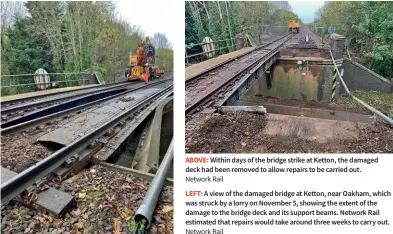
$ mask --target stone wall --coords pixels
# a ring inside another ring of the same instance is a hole
[[[389,93],[393,92],[393,88],[392,83],[390,80],[383,77],[355,62],[345,59],[343,65],[344,71],[343,78],[350,91],[359,90],[373,90],[382,92]],[[346,92],[341,84],[340,93]]]

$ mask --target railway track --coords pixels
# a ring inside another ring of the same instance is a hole
[[[103,85],[97,85],[97,86],[81,88],[76,90],[69,90],[60,92],[43,94],[41,95],[30,96],[21,98],[7,100],[1,101],[1,105],[2,109],[10,109],[13,107],[21,106],[25,105],[29,103],[40,102],[44,102],[42,101],[53,99],[53,100],[57,99],[73,97],[83,95],[91,92],[100,91],[110,88],[114,88],[129,84],[128,80],[123,82],[121,82]]]
[[[55,177],[60,175],[61,180],[68,175],[70,166],[81,161],[87,161],[123,128],[130,128],[140,124],[143,119],[147,117],[147,112],[152,112],[159,101],[173,94],[173,80],[162,80],[143,87],[121,93],[113,97],[109,97],[103,102],[96,102],[90,108],[79,111],[82,113],[72,118],[66,118],[57,122],[57,126],[49,131],[43,129],[49,133],[43,135],[37,140],[45,144],[49,142],[61,147],[52,153],[47,157],[24,170],[12,179],[1,184],[2,202],[4,204],[11,200],[25,190],[44,177]],[[11,130],[8,134],[12,134]]]
[[[130,86],[130,82],[122,82],[120,83],[112,84],[95,87],[84,88],[77,90],[66,91],[58,93],[46,94],[16,99],[4,101],[1,102],[1,107],[2,111],[1,116],[1,120],[2,128],[13,125],[12,123],[22,117],[27,116],[32,113],[35,113],[40,110],[69,101],[75,100],[79,98],[87,98],[96,94],[102,94],[97,96],[103,96],[116,94],[116,90],[120,91],[123,88]],[[131,84],[132,86],[137,84]],[[6,124],[10,122],[11,124]]]
[[[324,45],[322,42],[321,38],[312,31],[311,31],[309,27],[303,25],[299,33],[294,35],[292,39],[286,43],[286,46],[291,49],[324,49]]]
[[[292,34],[286,34],[286,35],[247,53],[232,59],[210,69],[205,72],[194,77],[189,78],[186,82],[185,99],[185,103],[186,115],[191,115],[206,108],[213,107],[218,107],[222,105],[234,95],[239,95],[238,90],[242,89],[241,85],[251,79],[251,74],[255,73],[261,68],[264,70],[268,69],[274,61],[275,57],[279,53],[279,48],[292,37]]]
[[[100,89],[86,90],[82,93],[77,93],[70,97],[70,94],[62,95],[64,94],[43,97],[45,98],[39,98],[39,100],[31,101],[27,103],[9,106],[3,109],[2,110],[2,119],[1,124],[2,132],[14,126],[24,125],[28,124],[37,119],[46,118],[49,116],[53,116],[57,113],[61,113],[69,109],[73,109],[79,106],[83,107],[92,103],[106,100],[111,98],[111,96],[116,96],[128,90],[136,89],[145,87],[147,85],[141,82],[136,83],[124,82],[113,85],[107,86]],[[162,79],[151,82],[152,85],[156,82],[161,82]]]

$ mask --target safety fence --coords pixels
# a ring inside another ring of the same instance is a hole
[[[248,28],[247,32],[251,35],[253,42],[254,42],[259,45],[265,44],[270,42],[278,37],[282,36],[288,33],[289,31],[289,26],[287,25],[259,25],[255,25]]]
[[[18,94],[37,91],[50,89],[55,88],[60,88],[76,86],[84,85],[89,84],[89,79],[84,75],[91,74],[87,72],[78,72],[76,73],[52,73],[30,74],[6,75],[1,75],[1,96],[4,96]]]
[[[313,32],[319,36],[324,37],[325,35],[329,35],[328,34],[326,30],[324,27],[310,26],[309,29]]]
[[[214,57],[215,55],[227,53],[236,49],[236,46],[240,44],[241,43],[236,43],[236,38],[228,38],[230,39],[215,40],[217,41],[211,40],[206,41],[208,42],[204,42],[196,44],[190,44],[185,46],[185,56],[186,64],[190,64],[190,60],[193,59],[193,60],[197,57],[202,57],[198,60],[205,60],[203,59]],[[192,49],[193,48],[197,51],[203,51],[192,54],[189,54],[188,50]]]
[[[221,54],[229,53],[229,52],[248,46],[256,46],[271,42],[273,40],[288,33],[288,26],[257,25],[259,26],[242,27],[242,33],[236,35],[236,37],[225,39],[220,39],[214,40],[207,36],[203,39],[207,41],[201,43],[191,44],[185,46],[185,61],[187,65],[203,61]]]
[[[349,97],[357,102],[368,110],[370,111],[381,118],[386,122],[392,126],[393,126],[393,119],[390,118],[378,110],[361,100],[353,95],[351,91],[349,90],[340,73],[341,72],[336,72],[337,76],[339,77],[340,81]],[[338,69],[336,62],[334,58],[331,50],[330,49],[330,53],[334,66],[334,70],[337,71]]]

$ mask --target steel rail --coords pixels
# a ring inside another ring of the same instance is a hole
[[[393,119],[392,119],[385,115],[381,112],[371,106],[358,98],[354,96],[348,88],[341,75],[340,72],[337,72],[338,75],[340,80],[343,85],[346,92],[348,93],[349,97],[356,101],[364,107],[373,113],[377,115],[383,119],[386,122],[392,126],[393,126]],[[339,71],[336,63],[331,50],[330,49],[330,54],[332,58],[333,63],[336,70]]]
[[[125,112],[113,117],[113,119],[107,122],[100,127],[83,136],[76,141],[62,148],[36,164],[25,170],[3,184],[1,184],[1,203],[6,204],[21,193],[26,189],[44,177],[63,164],[65,160],[66,160],[88,146],[91,142],[105,134],[110,129],[117,125],[121,120],[125,118],[136,109],[149,102],[153,99],[173,90],[173,83],[165,88],[156,92],[148,97],[138,101]]]
[[[236,56],[230,59],[216,65],[208,69],[203,72],[188,78],[185,82],[186,82],[186,87],[188,82],[189,83],[197,78],[205,75],[222,66],[231,62],[247,55],[251,53],[264,48],[270,45],[275,43],[275,42],[293,34],[289,33],[283,36],[276,39],[272,41],[265,44],[259,46],[247,52]]]
[[[138,82],[122,81],[124,82],[119,82],[102,85],[97,85],[89,87],[79,88],[81,89],[69,90],[62,91],[60,92],[50,93],[38,95],[27,97],[20,98],[7,100],[1,101],[2,109],[5,104],[7,106],[12,105],[16,105],[13,103],[23,103],[32,99],[37,99],[44,98],[50,96],[62,95],[65,94],[75,92],[83,91],[91,89],[99,89],[101,90],[107,88],[120,87],[124,85],[128,85],[133,84],[140,83],[142,82]],[[173,73],[168,73],[163,75],[160,79],[166,79],[167,76],[171,76],[172,74]]]
[[[14,115],[9,119],[1,121],[1,128],[5,128],[32,120],[65,110],[81,105],[98,100],[118,94],[128,90],[125,88],[116,88],[112,89],[90,93],[79,97],[71,98],[62,102],[50,102],[44,106],[39,106],[42,108],[26,109],[24,110],[23,115],[18,114]]]
[[[100,89],[92,91],[93,92],[86,92],[70,96],[64,96],[56,97],[52,99],[45,99],[31,102],[21,105],[13,105],[5,107],[2,108],[2,115],[7,114],[11,112],[15,112],[21,110],[31,108],[33,108],[37,106],[49,104],[53,102],[56,102],[61,101],[65,99],[72,99],[78,97],[80,97],[86,95],[90,95],[101,92],[106,91],[108,91],[112,89],[114,90],[121,87],[129,85],[130,84],[120,84],[114,86]]]
[[[90,96],[97,95],[101,93],[115,91],[119,89],[125,88],[128,86],[132,87],[142,83],[131,83],[127,81],[123,82],[107,87],[103,87],[96,89],[91,90],[91,92],[83,92],[72,95],[64,95],[60,94],[57,98],[55,93],[54,98],[45,98],[40,100],[29,102],[25,104],[21,104],[7,105],[6,107],[2,107],[1,115],[4,116],[10,115],[10,113],[19,112],[23,111],[23,114],[12,115],[9,120],[3,120],[1,124],[6,124],[12,121],[14,121],[20,118],[26,118],[26,116],[34,114],[38,112],[49,108],[50,107],[55,107],[68,102],[64,100],[70,100],[69,102],[75,101],[75,100],[83,98],[87,98]]]
[[[227,85],[238,77],[242,77],[244,73],[261,63],[261,60],[265,59],[269,56],[273,56],[275,52],[279,53],[278,52],[277,50],[287,41],[292,37],[288,36],[292,34],[288,34],[286,37],[280,38],[280,40],[285,39],[285,40],[276,47],[272,49],[269,50],[264,56],[264,57],[258,60],[253,62],[246,67],[246,68],[239,72],[235,74],[229,79],[224,83],[220,85],[215,88],[207,95],[194,102],[185,108],[186,115],[191,113],[197,107],[203,104],[208,102],[212,96],[225,86]]]
[[[29,126],[35,125],[47,122],[51,120],[70,113],[75,112],[82,109],[99,104],[99,103],[107,101],[111,99],[116,98],[122,95],[142,89],[156,85],[166,82],[171,79],[164,79],[166,80],[162,80],[152,83],[133,89],[117,94],[101,99],[91,102],[78,106],[65,110],[55,113],[38,118],[18,124],[5,128],[1,129],[1,134],[12,132],[25,128]]]
[[[138,223],[146,219],[145,229],[147,230],[150,226],[153,214],[165,180],[166,180],[166,176],[169,168],[170,168],[174,153],[173,138],[157,172],[152,182],[151,183],[142,203],[138,209],[134,218],[135,222]]]
[[[103,85],[97,85],[89,87],[86,87],[78,89],[61,91],[62,92],[49,93],[38,95],[20,98],[7,100],[1,101],[1,104],[2,106],[7,105],[5,106],[16,105],[13,103],[23,103],[31,100],[44,98],[50,96],[62,95],[64,94],[81,91],[85,91],[91,89],[99,89],[107,87],[114,87],[117,85],[128,83],[130,83],[128,81],[124,81],[124,82],[115,83]]]

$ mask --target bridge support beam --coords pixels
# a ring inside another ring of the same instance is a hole
[[[243,94],[251,87],[255,80],[259,79],[261,74],[265,73],[273,64],[279,56],[279,51],[277,51],[262,60],[253,68],[238,80],[236,82],[237,84],[231,88],[231,90],[224,95],[220,101],[217,101],[215,107],[217,108],[221,106],[229,106],[234,104],[239,98]]]
[[[169,97],[161,101],[156,108],[154,117],[148,130],[145,138],[143,144],[140,154],[136,159],[138,162],[136,166],[137,170],[148,173],[149,172],[157,172],[159,165],[159,157],[160,141],[162,118],[164,114],[173,108],[173,97]]]

